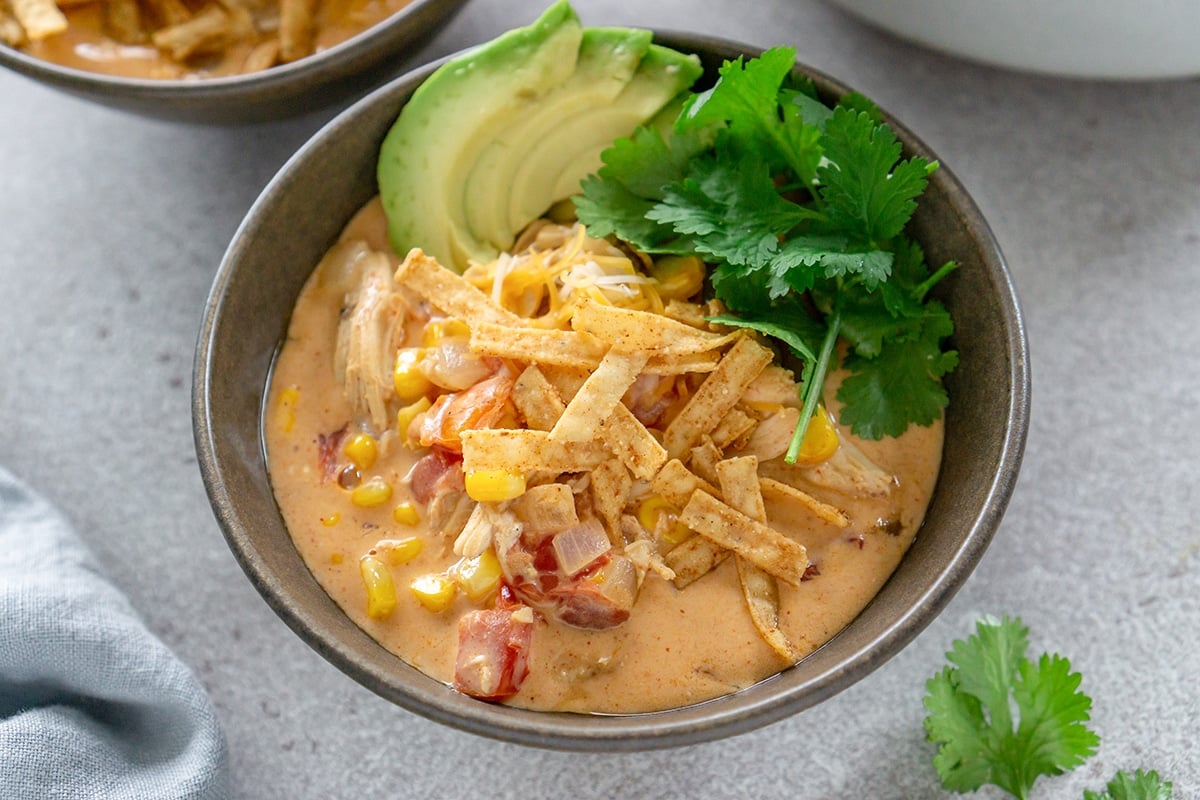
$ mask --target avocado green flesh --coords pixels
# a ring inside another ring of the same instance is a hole
[[[600,153],[620,137],[629,135],[687,89],[702,72],[698,59],[652,44],[649,30],[583,27],[566,0],[559,0],[529,27],[516,29],[440,67],[413,95],[382,144],[377,174],[392,245],[401,256],[416,246],[459,273],[473,261],[487,262],[512,245],[517,233],[558,201],[578,193],[580,181],[601,166]]]
[[[461,240],[456,231],[465,226],[461,204],[463,181],[451,182],[460,160],[479,152],[493,131],[492,119],[505,117],[516,98],[540,96],[573,74],[582,32],[577,16],[566,1],[553,4],[533,25],[513,30],[441,67],[415,91],[381,145],[377,175],[382,203],[389,222],[389,238],[400,255],[417,246],[444,264],[462,270],[468,258],[488,258],[489,248]]]
[[[510,222],[510,196],[506,188],[512,186],[514,174],[530,161],[559,161],[558,151],[551,143],[558,128],[595,108],[608,108],[633,78],[651,41],[652,33],[644,30],[601,28],[585,28],[583,34],[575,70],[566,81],[535,100],[513,107],[511,117],[494,132],[492,140],[478,158],[466,181],[464,202],[470,235],[498,251],[511,245],[514,232],[525,226],[549,205],[543,189],[540,209],[516,223]]]
[[[537,145],[537,158],[523,158],[512,181],[512,196],[509,223],[512,230],[517,231],[542,214],[553,202],[579,193],[581,180],[601,167],[601,153],[617,139],[631,134],[638,126],[646,123],[691,86],[703,71],[698,58],[652,44],[634,76],[612,105],[592,108],[560,124]]]

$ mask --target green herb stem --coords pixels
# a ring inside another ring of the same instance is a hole
[[[931,288],[956,269],[958,265],[953,261],[948,261],[924,281],[912,289],[912,297],[917,300],[923,302],[927,293]]]
[[[797,425],[784,461],[789,464],[795,463],[805,435],[821,394],[839,334],[841,323],[841,313],[839,308],[835,307],[826,319],[827,329],[815,364],[811,370],[806,370],[808,374],[803,391],[803,403]]]

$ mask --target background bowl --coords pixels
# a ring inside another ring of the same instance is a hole
[[[1041,0],[958,0],[952,4],[941,0],[831,0],[836,4],[876,25],[915,42],[986,63],[1018,69],[1070,77],[1106,79],[1152,79],[1200,75],[1200,49],[1194,43],[1200,26],[1200,4],[1192,0]]]
[[[409,52],[423,45],[434,33],[451,20],[467,0],[415,0],[385,20],[335,46],[299,60],[246,75],[200,79],[156,80],[118,77],[62,66],[0,44],[0,64],[38,81],[101,104],[149,116],[178,121],[227,124],[268,121],[297,115],[349,100],[375,86],[394,73]]]
[[[868,607],[838,636],[793,668],[741,692],[694,706],[651,714],[608,716],[537,712],[484,703],[458,693],[402,662],[357,627],[324,592],[298,555],[278,511],[268,477],[261,435],[262,406],[272,359],[285,334],[293,304],[308,275],[354,212],[376,192],[375,158],[382,139],[413,90],[437,65],[412,72],[370,95],[329,123],[283,167],[254,205],[238,231],[215,278],[202,323],[194,366],[193,423],[201,471],[218,520],[236,557],[271,607],[312,647],[364,686],[412,711],[465,730],[515,742],[562,749],[635,750],[702,741],[749,730],[811,706],[856,682],[896,653],[934,618],[970,574],[995,532],[1014,485],[1028,427],[1029,376],[1024,329],[1009,275],[992,234],[969,197],[945,165],[935,173],[912,225],[933,264],[954,258],[962,266],[937,288],[955,317],[961,364],[946,383],[950,396],[943,467],[924,527],[895,573]],[[721,41],[680,34],[659,34],[659,42],[701,55],[709,77],[725,59],[759,52]],[[827,100],[849,89],[808,67],[796,71],[811,77]],[[916,137],[889,117],[909,153],[936,158]]]

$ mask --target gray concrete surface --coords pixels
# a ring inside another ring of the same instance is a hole
[[[301,643],[271,612],[233,562],[210,512],[196,466],[189,418],[190,358],[212,274],[241,216],[276,169],[331,113],[246,129],[190,127],[140,119],[76,100],[6,72],[0,79],[0,460],[62,508],[151,625],[195,670],[211,692],[229,737],[235,795],[247,798],[664,798],[687,797],[925,798],[942,796],[921,727],[923,683],[943,662],[943,652],[984,613],[1020,615],[1031,626],[1034,648],[1062,651],[1083,674],[1103,741],[1098,755],[1074,773],[1038,784],[1036,798],[1077,798],[1122,768],[1153,767],[1176,781],[1177,797],[1200,796],[1200,521],[1200,335],[1200,80],[1099,84],[994,70],[913,47],[810,0],[620,2],[577,0],[585,22],[646,25],[716,34],[757,44],[793,43],[802,59],[854,85],[906,122],[939,153],[977,199],[1007,255],[1028,322],[1034,382],[1032,425],[1023,472],[1002,528],[976,573],[944,613],[898,657],[844,693],[813,709],[743,737],[679,750],[612,756],[548,753],[481,739],[417,718],[359,687]],[[416,60],[456,50],[535,16],[542,4],[528,0],[476,0]]]

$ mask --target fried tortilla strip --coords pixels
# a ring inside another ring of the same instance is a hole
[[[736,565],[743,592],[752,621],[762,637],[775,652],[790,663],[799,660],[800,654],[779,628],[779,593],[776,579],[741,556],[736,556]],[[761,523],[766,523],[766,513],[757,472],[758,461],[754,456],[726,459],[716,465],[722,493],[731,507]]]
[[[462,319],[473,331],[477,324],[482,323],[519,327],[525,325],[527,321],[495,304],[486,294],[452,271],[445,268],[418,248],[413,248],[395,272],[396,282],[416,293],[450,316]]]
[[[540,368],[547,380],[554,388],[560,398],[568,403],[573,398],[590,374],[590,368],[573,367],[561,365],[543,364]]]
[[[13,17],[3,5],[0,5],[0,42],[13,47],[18,47],[26,44],[26,38],[24,30],[20,23]]]
[[[723,450],[729,447],[743,444],[757,425],[757,420],[735,407],[726,415],[711,433],[711,440],[718,449]]]
[[[809,562],[804,546],[757,521],[752,519],[702,491],[696,491],[680,514],[679,521],[703,536],[745,558],[759,568],[792,585],[799,586]]]
[[[717,334],[688,325],[660,314],[607,305],[585,298],[577,307],[572,316],[571,325],[574,330],[591,333],[614,349],[625,352],[653,351],[660,356],[682,356],[719,349],[729,343],[738,333]]]
[[[744,334],[739,337],[717,366],[666,429],[663,443],[671,457],[680,458],[699,441],[701,436],[715,428],[718,423],[737,403],[746,387],[772,361],[773,353]]]
[[[143,5],[153,18],[157,20],[160,27],[164,27],[182,24],[191,19],[192,13],[181,0],[143,0]]]
[[[596,439],[602,423],[613,411],[638,376],[648,360],[647,352],[626,353],[610,350],[572,399],[550,433],[550,438],[559,441],[591,441]]]
[[[598,516],[603,522],[613,546],[623,546],[625,543],[621,525],[622,512],[633,485],[633,481],[628,471],[618,458],[609,458],[591,471],[590,489],[593,505]]]
[[[155,47],[164,52],[176,61],[184,61],[193,56],[221,49],[225,44],[229,31],[229,15],[217,5],[209,5],[187,22],[177,25],[162,28],[152,34],[151,39]]]
[[[733,509],[761,523],[766,524],[766,512],[757,471],[758,461],[754,456],[724,459],[715,464],[715,471],[724,500]]]
[[[146,43],[149,37],[143,24],[140,6],[136,0],[103,0],[103,26],[106,33],[113,39],[121,44],[136,45]]]
[[[462,431],[463,462],[464,470],[501,469],[525,473],[540,470],[555,474],[590,471],[610,456],[602,443],[593,441],[585,442],[567,442],[551,440],[548,433],[543,431],[518,429],[481,429]]]
[[[280,11],[279,22],[280,60],[285,63],[292,62],[313,53],[314,23],[313,19],[315,0],[280,0],[279,7]]]
[[[577,369],[594,370],[605,356],[605,346],[589,334],[553,329],[516,327],[492,322],[479,321],[470,323],[470,351],[479,355],[500,357],[541,365],[554,365]]]
[[[67,30],[68,22],[65,16],[52,0],[9,0],[9,5],[16,20],[20,25],[29,40],[36,41]]]
[[[599,427],[599,436],[611,452],[617,455],[633,475],[640,480],[649,480],[657,474],[668,460],[666,451],[653,435],[624,404],[618,403],[608,417],[603,420]]]
[[[650,482],[650,489],[676,507],[681,508],[686,505],[695,491],[701,490],[711,495],[719,495],[719,490],[687,469],[678,458],[667,461]]]
[[[573,492],[567,484],[555,482],[532,487],[513,502],[511,509],[522,522],[532,530],[548,533],[556,533],[579,523]]]
[[[654,354],[648,361],[644,371],[649,374],[662,375],[676,375],[697,372],[713,372],[720,362],[720,353],[715,350],[710,351],[687,354],[679,356]]]
[[[699,444],[691,449],[691,455],[689,463],[690,469],[697,475],[711,484],[719,484],[719,479],[716,467],[723,457],[722,453],[715,445],[709,436],[703,435]]]
[[[663,313],[665,316],[694,328],[705,329],[708,323],[705,317],[706,312],[705,308],[697,304],[672,298],[665,305]]]
[[[527,428],[549,432],[562,415],[566,407],[555,389],[536,365],[530,365],[522,373],[515,382],[512,395],[514,404],[524,420]]]
[[[682,590],[717,567],[731,554],[729,550],[702,535],[693,535],[666,553],[664,561],[668,568],[672,570],[675,576],[673,582],[676,588]]]
[[[240,0],[216,0],[225,9],[230,19],[230,39],[235,40],[252,40],[258,37],[253,15],[248,7]]]
[[[265,70],[279,63],[279,53],[280,45],[278,39],[270,38],[255,45],[247,55],[242,67],[243,73],[250,73]]]
[[[822,521],[839,528],[843,529],[849,526],[850,522],[848,515],[842,510],[832,505],[823,502],[803,491],[783,482],[767,477],[759,477],[760,490],[765,494],[772,495],[795,502],[807,508]]]

